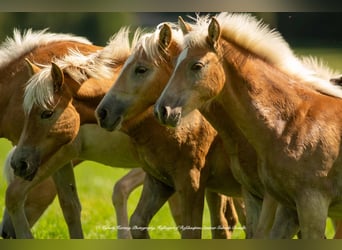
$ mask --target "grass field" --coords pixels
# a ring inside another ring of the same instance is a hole
[[[111,201],[112,188],[115,182],[127,172],[127,170],[116,168],[112,168],[92,162],[84,162],[75,169],[78,191],[82,205],[82,219],[85,238],[92,239],[115,239],[117,235],[116,226],[117,226],[113,207]],[[68,235],[67,228],[57,201],[56,199],[33,229],[34,237],[44,239],[67,239]],[[165,205],[154,218],[150,226],[150,234],[152,238],[165,239],[176,239],[180,238],[179,234],[176,230],[167,205]],[[300,55],[306,55],[310,54],[322,58],[334,69],[342,69],[342,49],[312,48],[299,48],[295,51]],[[12,146],[6,139],[0,139],[0,164],[3,163],[7,153]],[[141,187],[131,194],[129,201],[129,215],[133,212],[139,198]],[[6,186],[5,181],[2,177],[2,170],[0,173],[0,211],[4,210],[4,195]],[[210,225],[208,210],[206,206],[204,215],[203,226],[208,228]],[[334,231],[329,219],[328,221],[326,234],[328,238],[332,237]],[[242,230],[236,229],[232,238],[239,239],[244,237]],[[203,238],[211,238],[211,234],[209,230],[203,230]],[[160,231],[160,227],[165,228]]]

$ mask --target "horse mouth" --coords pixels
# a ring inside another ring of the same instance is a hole
[[[103,126],[102,127],[111,132],[111,131],[118,130],[120,129],[123,118],[122,116],[118,116],[113,122],[112,124],[106,124]]]
[[[154,112],[154,114],[161,123],[162,124],[166,126],[175,128],[176,127],[180,124],[182,115],[182,111],[181,108],[178,107],[173,109],[168,106],[164,106],[166,107],[159,107],[159,109],[155,109]]]
[[[20,177],[28,181],[32,181],[35,176],[37,172],[38,168],[34,168],[30,167],[28,168],[14,168],[14,173],[15,175]]]

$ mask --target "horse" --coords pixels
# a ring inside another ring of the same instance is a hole
[[[182,52],[178,58],[176,67],[167,85],[155,105],[155,113],[161,123],[176,127],[186,115],[197,108],[210,112],[217,118],[212,123],[219,133],[229,133],[220,128],[219,122],[230,118],[255,149],[260,160],[258,171],[266,190],[281,204],[277,210],[275,221],[269,237],[278,237],[281,230],[287,230],[280,224],[288,219],[293,222],[290,236],[300,228],[302,238],[323,238],[327,215],[335,218],[341,215],[341,184],[340,180],[341,156],[340,152],[341,124],[340,116],[342,91],[339,86],[333,84],[299,60],[278,32],[273,31],[250,15],[221,13],[216,16],[198,23],[186,36]],[[218,105],[223,113],[217,113],[209,106]]]
[[[150,174],[150,191],[144,187],[141,200],[131,219],[131,225],[147,225],[151,217],[149,210],[154,211],[172,193],[169,186],[183,194],[182,205],[184,209],[183,220],[183,225],[198,226],[201,220],[200,214],[193,213],[194,209],[203,210],[203,186],[231,196],[236,196],[237,183],[232,174],[229,164],[229,158],[223,146],[220,138],[216,136],[216,132],[197,111],[188,116],[186,121],[176,131],[159,125],[153,116],[152,109],[157,98],[160,94],[170,75],[174,58],[178,55],[183,34],[175,25],[165,23],[156,28],[156,30],[141,37],[124,66],[118,78],[96,109],[99,124],[108,131],[117,130],[125,132],[138,144],[143,157],[149,162],[158,161],[166,163],[155,165],[159,168],[144,170]],[[155,184],[163,175],[167,176],[167,187],[162,187]],[[137,231],[133,233],[133,237],[145,238],[149,237],[148,232]],[[161,193],[159,200],[153,198],[146,192]],[[199,232],[184,232],[182,237],[187,237],[192,233],[200,234]],[[185,154],[189,149],[191,144],[192,155]]]
[[[24,127],[19,141],[13,154],[11,163],[15,173],[31,182],[23,182],[11,183],[10,187],[15,185],[16,190],[20,188],[20,194],[13,192],[7,194],[11,212],[11,218],[17,218],[22,215],[14,209],[28,190],[42,179],[47,177],[66,161],[75,158],[92,160],[114,166],[133,168],[140,164],[147,164],[138,158],[135,147],[127,135],[120,132],[111,133],[103,131],[102,136],[98,134],[98,130],[94,114],[95,108],[109,87],[109,81],[113,82],[116,76],[104,80],[102,73],[107,77],[109,71],[114,70],[116,75],[129,53],[128,29],[121,32],[127,35],[125,40],[121,36],[99,52],[85,56],[74,50],[64,57],[53,60],[51,64],[39,67],[27,60],[27,66],[30,70],[32,76],[28,82],[25,90],[23,104],[25,115]],[[15,221],[15,229],[19,227],[20,237],[31,237],[29,230]],[[216,194],[210,194],[215,196],[215,201],[223,197]],[[82,128],[89,128],[89,125],[92,129],[83,133]],[[215,226],[221,226],[222,222],[213,222]],[[42,126],[37,134],[37,125]],[[122,225],[124,229],[127,225]]]
[[[21,36],[19,31],[15,30],[13,39],[9,38],[2,44],[0,52],[2,57],[1,66],[1,85],[2,93],[6,93],[2,99],[2,116],[0,133],[2,137],[8,138],[13,144],[17,144],[23,127],[24,115],[22,108],[22,101],[24,85],[31,75],[33,71],[26,64],[24,58],[27,58],[39,64],[46,64],[51,62],[52,58],[59,58],[69,53],[69,49],[73,49],[86,54],[93,53],[103,48],[92,45],[87,39],[73,35],[49,33],[46,30],[34,32],[29,30]],[[54,175],[54,181],[59,180],[58,176],[62,178],[61,183],[57,183],[57,190],[59,193],[61,206],[69,228],[69,233],[72,238],[78,238],[83,237],[80,221],[80,207],[78,198],[70,197],[70,194],[76,193],[76,187],[74,181],[73,172],[68,169],[68,167],[64,167]],[[26,201],[25,206],[29,225],[32,226],[44,210],[52,201],[56,193],[56,191],[51,179],[41,183],[30,192]],[[90,141],[94,141],[91,135],[97,138],[107,138],[108,134],[94,126],[80,129],[85,142]],[[4,224],[2,227],[2,235],[5,237],[16,237],[15,233],[6,231],[11,222],[5,213]],[[127,161],[132,163],[125,165],[131,167],[133,166],[138,167],[138,163],[134,164],[134,156],[128,154],[126,159],[123,154],[120,160],[118,155],[115,163],[119,164]],[[119,38],[123,36],[125,32],[120,32],[123,34],[117,36],[117,41],[113,38],[112,42],[114,47],[121,42]],[[91,147],[84,143],[84,151],[88,150],[93,156],[96,160],[96,153],[91,151]],[[125,148],[125,135],[117,137],[122,140],[122,148]],[[68,187],[66,191],[58,188],[63,182]],[[45,190],[47,194],[41,196],[41,190]],[[11,183],[9,189],[15,188],[15,184]],[[64,192],[65,197],[61,196],[60,192]],[[127,150],[131,147],[127,145]],[[118,60],[120,57],[114,57]],[[108,56],[112,57],[113,53]]]
[[[29,29],[22,36],[19,31],[15,29],[13,33],[13,38],[8,38],[1,44],[0,53],[1,57],[0,68],[1,79],[0,80],[0,89],[2,94],[0,113],[1,113],[0,128],[0,136],[9,139],[13,144],[17,144],[23,125],[24,115],[22,109],[23,84],[29,79],[29,73],[23,58],[26,57],[39,63],[48,63],[52,57],[59,57],[68,52],[67,48],[79,48],[79,50],[86,52],[92,49],[96,51],[97,47],[92,45],[87,39],[69,34],[63,34],[49,33],[45,30],[34,32]],[[68,197],[65,202],[61,202],[61,206],[68,225],[69,232],[71,237],[80,238],[83,234],[80,225],[78,197]],[[70,162],[68,166],[63,167],[65,175],[64,180],[69,176],[68,182],[73,186],[73,174],[69,174]],[[69,216],[68,212],[74,206],[70,205],[75,203],[73,216]],[[53,180],[58,183],[60,178],[56,175]],[[52,182],[48,180],[45,186],[50,187]],[[63,192],[63,189],[57,188],[58,193]],[[46,200],[48,206],[52,199]],[[69,206],[69,209],[64,209],[65,206]],[[31,208],[27,213],[33,212]],[[34,223],[34,218],[30,223]],[[26,203],[30,202],[28,199]]]

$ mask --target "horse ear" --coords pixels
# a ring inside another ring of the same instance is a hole
[[[34,64],[27,58],[25,58],[25,63],[28,70],[30,76],[32,76],[40,71],[40,68],[38,67]]]
[[[208,41],[210,45],[212,45],[215,49],[218,39],[220,38],[221,32],[220,26],[216,18],[213,17],[211,20],[211,21],[208,28]]]
[[[191,28],[190,24],[186,23],[180,15],[178,18],[178,24],[184,35],[189,33],[190,32],[192,28]]]
[[[342,75],[340,76],[338,76],[330,79],[330,83],[331,82],[337,85],[342,86]]]
[[[51,71],[51,75],[53,80],[54,92],[56,92],[60,91],[64,83],[64,74],[60,67],[56,64],[52,62]]]
[[[163,49],[165,50],[166,49],[170,46],[172,39],[172,32],[171,28],[168,24],[164,23],[159,33],[159,46]]]

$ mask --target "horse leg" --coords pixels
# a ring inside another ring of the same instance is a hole
[[[132,238],[129,228],[128,216],[127,211],[127,204],[128,198],[130,194],[134,189],[143,184],[146,175],[143,169],[138,168],[132,170],[118,181],[116,183],[113,189],[112,200],[113,205],[115,209],[117,222],[118,226],[118,239],[128,239]]]
[[[298,233],[299,227],[298,218],[296,210],[289,208],[286,207],[280,204],[278,204],[274,221],[274,223],[270,232],[270,238],[273,239],[292,239],[294,235]]]
[[[181,200],[182,214],[182,219],[181,230],[182,238],[200,239],[202,232],[202,224],[204,204],[205,188],[202,182],[201,178],[203,178],[199,169],[195,168],[196,169],[191,169],[189,175],[183,175],[176,178],[177,182],[175,184],[176,188],[176,192],[180,193]]]
[[[234,207],[231,207],[232,203],[230,202],[231,198],[225,196],[212,191],[206,190],[206,199],[210,213],[211,225],[212,229],[211,231],[213,239],[229,239],[232,232],[228,229],[236,225],[237,221],[237,216]],[[226,219],[226,212],[229,211],[229,216]],[[231,224],[228,223],[228,218],[230,219]]]
[[[299,222],[301,235],[302,239],[321,239],[325,238],[326,218],[327,220],[329,204],[330,202],[326,195],[317,190],[307,190],[302,192],[300,197],[296,200],[296,204]]]
[[[73,168],[73,164],[70,162],[59,169],[53,174],[53,178],[56,185],[60,206],[63,212],[64,218],[67,224],[69,232],[70,238],[83,238],[83,234],[81,222],[81,205],[78,196],[76,186],[74,173]]]
[[[339,220],[334,219],[333,222],[334,220],[335,228],[335,232],[334,239],[342,239],[342,220],[338,219]]]
[[[131,217],[130,221],[130,225],[131,233],[133,238],[150,238],[148,232],[147,226],[148,226],[152,218],[156,213],[165,203],[174,192],[172,188],[168,186],[151,176],[150,174],[146,173],[142,193],[137,206],[134,212]]]
[[[26,195],[29,190],[30,182],[24,180],[17,177],[8,185],[6,192],[5,202],[7,210],[10,216],[12,222],[15,229],[15,234],[17,238],[34,238],[30,230],[30,226],[25,214],[24,206],[26,198]]]
[[[238,198],[234,197],[233,200],[234,206],[237,214],[238,220],[239,221],[242,228],[244,229],[244,230],[246,234],[246,209],[244,200],[242,198]]]
[[[52,178],[48,178],[41,183],[34,187],[28,194],[25,204],[25,213],[28,221],[31,228],[41,216],[45,211],[48,206],[52,203],[56,195],[56,190],[55,185]],[[7,209],[5,209],[2,222],[2,226],[0,231],[3,238],[16,238],[14,227],[11,220],[9,215]]]
[[[179,226],[182,224],[182,219],[181,202],[179,193],[175,192],[177,193],[172,194],[168,200],[169,208],[178,230],[181,235],[181,233]]]
[[[53,201],[56,195],[56,190],[55,185],[52,178],[48,178],[39,184],[30,191],[28,195],[27,199],[25,203],[25,213],[29,223],[31,228],[40,217],[46,209]],[[0,229],[0,233],[3,238],[16,238],[15,231],[12,222],[8,213],[7,208],[4,211],[2,223]],[[10,183],[15,177],[12,169],[10,165],[10,160],[15,148],[14,146],[7,156],[4,167],[4,174],[7,178],[7,183]]]
[[[256,231],[255,232],[253,238],[265,238],[268,236],[269,232],[271,229],[273,224],[276,211],[278,203],[273,197],[266,192],[263,199],[261,211]]]
[[[77,157],[80,144],[75,139],[73,144],[69,144],[60,148],[59,150],[53,157],[49,158],[47,162],[42,165],[40,165],[36,174],[32,181],[27,181],[19,177],[15,177],[13,181],[8,185],[6,192],[5,202],[7,210],[9,214],[14,227],[17,238],[34,238],[30,230],[30,225],[26,217],[25,211],[24,207],[27,196],[30,190],[36,186],[44,180],[53,174],[62,166],[69,162],[67,159],[73,159]]]
[[[254,234],[256,231],[258,225],[260,212],[261,212],[262,202],[263,201],[259,199],[252,194],[244,188],[242,188],[242,193],[243,199],[245,203],[246,213],[246,238],[248,239],[253,238]]]

